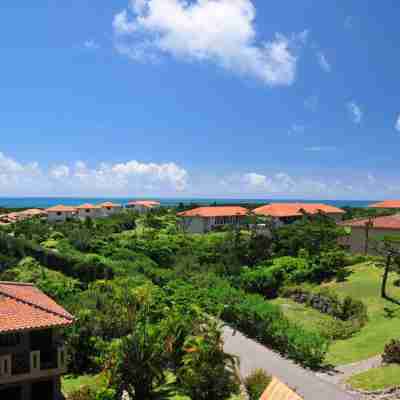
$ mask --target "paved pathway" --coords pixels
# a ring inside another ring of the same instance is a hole
[[[228,327],[224,327],[224,350],[229,353],[240,357],[240,371],[243,377],[248,375],[255,369],[259,368],[263,369],[270,374],[276,377],[294,390],[306,400],[352,400],[359,399],[359,396],[346,392],[332,383],[318,377],[310,371],[306,370],[272,351],[258,343],[246,337],[238,331],[234,331]]]
[[[348,378],[353,375],[358,374],[373,368],[379,367],[382,363],[382,359],[380,355],[378,355],[362,361],[350,364],[339,366],[335,368],[332,372],[325,373],[321,373],[317,374],[320,378],[335,384],[339,384],[343,383]]]

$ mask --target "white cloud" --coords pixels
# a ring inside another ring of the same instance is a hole
[[[252,173],[245,173],[243,179],[245,183],[253,187],[260,188],[266,188],[268,187],[270,183],[265,175],[263,175],[252,172]]]
[[[399,132],[400,132],[400,114],[397,118],[395,125],[395,129]]]
[[[62,164],[54,166],[46,170],[39,167],[38,163],[23,164],[0,153],[0,195],[10,195],[14,194],[27,195],[31,194],[46,195],[52,194],[81,195],[105,195],[110,194],[117,195],[152,194],[156,195],[165,194],[176,194],[184,191],[188,187],[189,175],[185,169],[173,162],[165,163],[144,163],[134,160],[123,163],[101,163],[97,166],[92,168],[82,161],[78,161],[70,165]]]
[[[84,47],[88,49],[93,49],[93,50],[101,48],[100,47],[100,45],[96,42],[93,40],[86,40],[84,43]]]
[[[204,61],[214,63],[227,70],[246,76],[253,77],[271,86],[292,84],[295,80],[297,65],[296,49],[304,44],[307,39],[308,30],[288,37],[278,33],[271,40],[262,42],[257,37],[255,25],[256,10],[251,0],[195,0],[190,2],[185,0],[131,0],[128,8],[115,15],[113,25],[117,50],[135,60],[153,60],[163,55],[170,55],[185,61]]]
[[[331,72],[331,65],[328,61],[325,55],[321,51],[317,53],[317,56],[318,62],[321,68],[326,72]]]
[[[305,126],[301,124],[297,123],[293,123],[289,129],[288,134],[291,135],[299,134],[304,132],[305,130]]]
[[[311,152],[320,152],[329,151],[333,151],[337,149],[335,146],[309,146],[311,147],[306,147],[305,150]]]
[[[319,105],[319,97],[316,95],[312,95],[304,100],[304,107],[314,112],[316,111]]]
[[[356,124],[360,124],[361,122],[363,117],[363,113],[361,108],[355,101],[351,101],[346,104],[347,109],[351,116],[354,123]]]

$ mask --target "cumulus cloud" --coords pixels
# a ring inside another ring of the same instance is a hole
[[[355,124],[360,124],[362,120],[363,116],[363,113],[361,108],[355,101],[351,101],[346,104],[346,106],[348,111],[352,119]]]
[[[399,132],[400,132],[400,114],[397,118],[395,125],[395,129]]]
[[[130,0],[129,6],[114,16],[113,25],[117,50],[135,60],[153,60],[167,54],[181,60],[194,61],[205,61],[216,64],[225,69],[246,76],[253,77],[271,86],[292,84],[295,80],[298,56],[295,51],[307,41],[308,31],[288,36],[278,33],[268,41],[261,41],[257,36],[255,24],[256,10],[251,0],[195,0],[190,2],[185,0]]]
[[[331,72],[331,65],[328,61],[326,57],[323,52],[321,52],[321,51],[317,53],[317,59],[320,66],[325,72]]]
[[[51,194],[92,195],[104,195],[111,194],[116,195],[147,194],[176,194],[182,192],[187,188],[189,176],[185,169],[173,162],[163,163],[145,163],[133,160],[122,163],[101,163],[94,167],[89,167],[84,161],[78,161],[70,165],[62,164],[54,166],[46,170],[39,167],[38,163],[32,163],[24,164],[17,161],[0,153],[0,195],[19,194],[39,194],[46,195]]]

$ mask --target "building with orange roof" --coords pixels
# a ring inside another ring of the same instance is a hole
[[[392,209],[399,209],[400,211],[400,200],[386,200],[384,201],[372,204],[367,207],[371,208],[375,208]]]
[[[160,207],[160,202],[156,201],[148,200],[141,200],[137,201],[131,201],[127,203],[126,208],[131,209],[137,212],[142,214],[151,211]]]
[[[99,207],[101,207],[102,212],[102,216],[106,217],[111,216],[115,214],[120,213],[122,210],[123,209],[121,204],[119,204],[107,201],[109,202],[100,203]]]
[[[203,233],[211,231],[217,227],[230,226],[237,226],[244,223],[249,212],[246,208],[235,206],[212,206],[208,207],[199,207],[191,210],[178,213],[177,215],[181,220],[181,225],[186,232],[191,233]]]
[[[60,385],[60,376],[67,372],[67,363],[66,350],[57,332],[61,328],[69,326],[74,323],[74,317],[42,292],[31,284],[11,282],[0,282],[0,399],[9,400],[61,400]]]
[[[352,253],[372,254],[376,254],[376,241],[386,236],[400,236],[400,214],[396,214],[392,215],[370,218],[363,218],[350,220],[341,222],[340,225],[348,229],[348,235],[344,242],[349,248]]]
[[[88,203],[86,203],[76,207],[77,215],[77,217],[81,219],[92,218],[97,218],[103,216],[103,211],[101,207],[97,205],[95,205]]]
[[[283,383],[274,377],[271,381],[262,395],[260,400],[302,400],[304,399],[297,394],[291,389]]]
[[[339,208],[321,203],[272,203],[257,208],[253,210],[253,213],[259,216],[263,216],[270,217],[284,223],[290,222],[302,217],[306,213],[311,215],[321,213],[325,214],[333,218],[337,221],[341,220],[345,211]]]
[[[60,205],[58,205],[46,209],[47,216],[48,222],[63,222],[75,216],[77,211],[76,207]]]

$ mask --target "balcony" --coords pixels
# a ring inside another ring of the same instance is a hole
[[[66,352],[65,347],[62,346],[58,347],[50,347],[49,349],[41,351],[28,351],[3,355],[0,356],[0,384],[13,383],[19,382],[32,379],[48,377],[63,374],[67,372]]]

